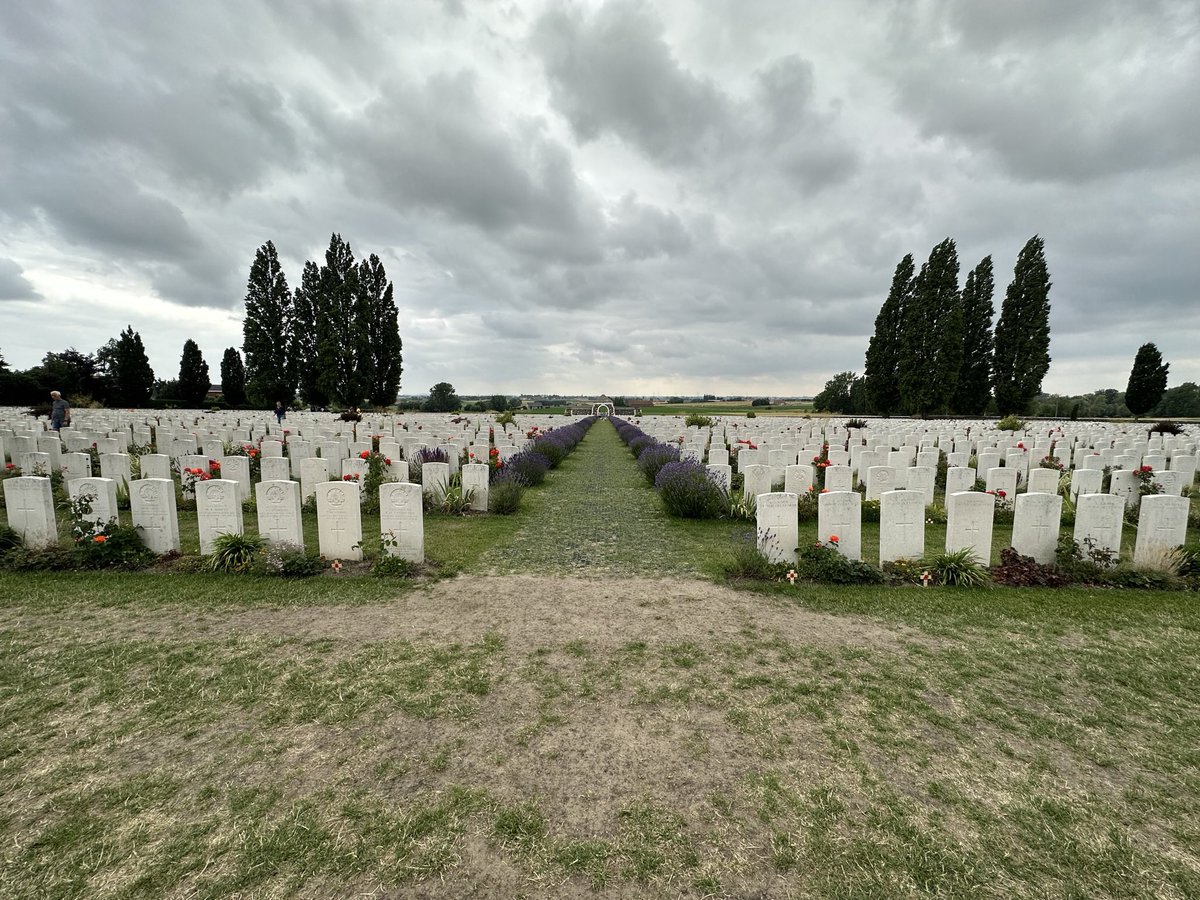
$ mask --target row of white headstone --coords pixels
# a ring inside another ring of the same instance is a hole
[[[385,552],[417,562],[424,560],[423,499],[427,493],[437,503],[445,495],[449,479],[448,463],[427,463],[423,468],[422,486],[400,481],[380,485],[380,532]],[[363,535],[360,485],[353,481],[318,482],[314,487],[320,553],[329,559],[361,560]],[[180,529],[176,503],[176,484],[172,479],[152,477],[129,482],[131,521],[148,548],[159,554],[180,550]],[[59,542],[50,477],[20,476],[3,480],[3,494],[10,526],[20,534],[27,546],[38,548]],[[268,480],[255,484],[257,530],[269,543],[304,547],[301,483],[289,480]],[[244,531],[241,484],[230,479],[211,479],[194,483],[201,554],[212,552],[217,535]],[[66,481],[71,501],[86,499],[87,518],[96,528],[120,519],[116,479],[85,477]],[[474,490],[473,504],[486,510],[488,466],[475,464],[462,467],[465,490]]]
[[[925,557],[925,502],[918,491],[894,490],[881,494],[879,563]],[[1061,526],[1062,496],[1052,493],[1027,493],[1016,496],[1011,546],[1019,553],[1042,563],[1053,563]],[[945,548],[947,552],[970,548],[978,563],[991,566],[995,495],[976,491],[961,491],[948,494]],[[1146,562],[1158,552],[1185,544],[1189,505],[1188,498],[1169,495],[1142,496],[1133,562]],[[762,493],[757,498],[758,549],[772,562],[796,563],[798,543],[798,494],[787,491]],[[1082,546],[1119,557],[1126,500],[1113,494],[1088,494],[1079,496],[1073,538]],[[851,559],[862,559],[861,495],[854,491],[838,491],[819,495],[817,538]]]

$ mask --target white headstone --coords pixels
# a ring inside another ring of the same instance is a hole
[[[995,492],[999,497],[1003,491],[1002,496],[1011,503],[1016,493],[1018,472],[1015,468],[999,467],[987,469],[986,480],[986,490]]]
[[[848,466],[831,465],[825,469],[825,477],[824,488],[831,493],[852,491],[853,487],[853,478],[852,469]]]
[[[223,479],[213,479],[208,481],[197,481],[195,487],[200,545],[200,553],[209,555],[213,550],[215,538],[221,534],[243,534],[242,510],[237,482]]]
[[[795,563],[798,538],[798,496],[793,492],[768,492],[757,495],[756,518],[759,551],[772,563]]]
[[[90,454],[79,452],[63,454],[64,478],[69,481],[73,479],[91,477],[91,459]],[[4,461],[0,457],[0,462]]]
[[[449,486],[450,474],[450,467],[449,463],[427,462],[422,465],[422,489],[425,494],[430,497],[432,503],[436,506],[441,504],[444,500]]]
[[[1029,471],[1027,478],[1028,486],[1026,490],[1030,493],[1057,493],[1061,474],[1057,469],[1036,468]]]
[[[785,479],[784,484],[785,492],[801,495],[809,492],[813,485],[814,479],[812,466],[807,464],[789,465],[785,469]]]
[[[1135,546],[1134,563],[1145,562],[1158,551],[1184,545],[1186,538],[1187,519],[1190,502],[1187,498],[1170,495],[1161,494],[1142,497]]]
[[[235,481],[238,485],[238,495],[240,500],[246,500],[251,494],[250,458],[243,456],[225,456],[222,462],[221,475],[222,479]]]
[[[51,482],[49,477],[23,475],[6,479],[2,481],[8,525],[21,535],[26,546],[35,550],[58,543],[57,525],[54,512]]]
[[[131,485],[130,493],[131,515],[134,526],[138,529],[142,542],[155,553],[161,554],[180,550],[180,536],[176,505],[175,487],[172,478],[141,478]]]
[[[1061,521],[1062,497],[1057,494],[1036,492],[1018,495],[1015,501],[1012,546],[1020,555],[1031,557],[1038,563],[1047,564],[1054,562]]]
[[[1072,474],[1070,490],[1073,499],[1081,494],[1101,493],[1103,474],[1100,469],[1076,469]]]
[[[1115,561],[1120,556],[1125,501],[1122,497],[1099,493],[1079,495],[1076,508],[1076,518],[1073,535],[1074,540],[1086,554],[1090,547],[1111,552]]]
[[[311,457],[300,460],[300,474],[302,501],[306,501],[315,495],[316,488],[318,484],[327,482],[330,478],[328,469],[329,461],[323,458]]]
[[[280,456],[264,456],[260,460],[260,470],[262,482],[273,481],[291,481],[291,464],[288,458]]]
[[[168,479],[172,478],[170,457],[165,454],[143,454],[139,459],[140,479],[154,478],[159,479]]]
[[[970,547],[977,561],[986,566],[991,564],[992,527],[995,502],[995,495],[974,491],[949,494],[947,506],[948,518],[946,537],[946,552],[953,552]]]
[[[380,489],[380,505],[381,533],[384,539],[384,548],[386,553],[419,563],[424,561],[423,522],[423,492],[421,486],[408,483],[384,483]]]
[[[977,479],[976,469],[968,466],[956,467],[951,466],[947,471],[945,494],[946,498],[955,493],[972,490]]]
[[[339,481],[318,484],[315,490],[318,521],[319,551],[325,558],[358,560],[362,559],[362,529],[360,505],[360,489],[358,483]]]
[[[490,470],[488,465],[480,463],[470,463],[462,466],[461,473],[463,492],[472,492],[470,508],[475,511],[487,512],[488,508],[489,484]]]
[[[925,505],[923,493],[909,490],[897,490],[884,493],[881,497],[880,518],[880,563],[900,559],[920,559],[924,554],[924,523]]]
[[[92,533],[113,521],[119,521],[117,501],[116,482],[107,478],[93,478],[89,477],[67,481],[68,495],[73,503],[78,503],[81,499],[86,498],[86,504],[91,510],[80,517],[93,525]]]
[[[866,471],[866,500],[879,500],[882,493],[896,489],[896,469],[889,465],[870,466]]]
[[[937,470],[933,467],[918,465],[907,468],[907,480],[905,486],[908,490],[922,494],[924,504],[928,506],[934,503]]]
[[[840,491],[820,494],[818,505],[818,542],[827,543],[836,535],[839,552],[851,559],[861,559],[861,495],[855,491]]]
[[[285,479],[262,481],[255,486],[258,531],[271,544],[291,544],[301,547],[305,546],[301,512],[301,487],[299,483]],[[275,457],[264,457],[263,461],[280,461]]]
[[[772,492],[772,472],[770,466],[754,464],[747,466],[742,469],[744,479],[743,492],[744,497],[753,497]]]

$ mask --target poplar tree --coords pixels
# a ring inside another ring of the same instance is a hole
[[[1168,377],[1169,363],[1164,363],[1160,352],[1154,343],[1145,343],[1136,353],[1125,394],[1125,405],[1135,417],[1140,417],[1157,405],[1166,391]]]
[[[201,406],[211,385],[208,366],[199,347],[193,339],[187,339],[183,346],[178,379],[178,393],[181,401],[186,407],[197,408]]]
[[[355,406],[365,399],[366,385],[358,378],[358,358],[363,340],[356,334],[361,330],[356,313],[357,289],[357,269],[350,245],[342,239],[340,234],[333,233],[325,256],[325,264],[320,268],[318,289],[314,310],[316,317],[316,354],[319,370],[317,374],[318,383],[326,395],[345,406]]]
[[[399,332],[397,308],[394,301],[394,289],[378,256],[373,254],[359,266],[358,287],[361,299],[360,307],[366,339],[363,357],[366,361],[368,397],[373,406],[387,406],[395,403],[400,384],[402,371],[402,343]]]
[[[236,348],[230,347],[225,349],[220,366],[222,393],[226,403],[232,406],[241,406],[246,402],[245,382],[246,377],[244,365],[240,354]]]
[[[901,412],[899,384],[899,363],[904,306],[911,300],[913,285],[914,262],[911,254],[907,254],[896,267],[890,291],[875,320],[875,331],[869,343],[864,366],[865,391],[870,408],[881,415],[888,416],[895,412]]]
[[[289,356],[294,319],[294,301],[272,241],[267,241],[256,253],[247,284],[246,309],[243,325],[243,351],[245,355],[246,391],[251,401],[258,406],[273,406],[277,400],[287,404],[291,403],[295,393],[295,382]]]
[[[967,276],[962,292],[963,328],[963,358],[955,394],[951,406],[955,412],[977,417],[986,410],[990,396],[993,359],[993,336],[992,325],[994,313],[993,296],[994,287],[992,258],[989,254]]]
[[[995,331],[993,387],[999,413],[1003,415],[1024,413],[1033,399],[1041,390],[1042,381],[1049,367],[1049,290],[1051,286],[1044,254],[1044,242],[1036,234],[1023,246],[1014,268],[1014,277],[1007,289]]]
[[[290,350],[290,355],[294,376],[300,392],[306,403],[314,407],[326,407],[331,399],[322,386],[320,376],[320,361],[317,350],[318,344],[318,326],[317,321],[321,304],[320,281],[320,269],[312,260],[306,262],[302,273],[301,284],[294,294],[295,323]]]
[[[934,247],[914,282],[911,300],[903,309],[900,346],[899,377],[901,405],[912,415],[924,417],[947,409],[956,389],[963,353],[963,315],[958,285],[959,265],[954,241],[948,238]]]

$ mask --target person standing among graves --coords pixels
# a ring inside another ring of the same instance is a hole
[[[70,426],[71,420],[71,411],[69,403],[64,399],[59,391],[51,391],[50,395],[52,400],[51,423],[52,430],[58,431],[65,426]]]
[[[277,401],[274,410],[278,422],[281,426],[286,414],[286,410],[281,401]]]

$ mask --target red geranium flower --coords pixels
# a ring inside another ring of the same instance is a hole
[[[370,451],[363,450],[359,455],[359,458],[365,460],[369,459],[370,455]]]
[[[830,543],[837,544],[839,543],[839,537],[836,535],[830,535],[828,539]]]
[[[104,535],[95,535],[93,538],[93,542],[100,544],[105,543],[108,538]]]

